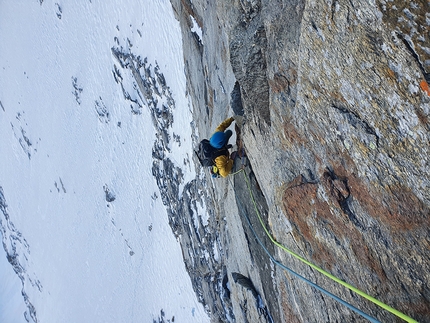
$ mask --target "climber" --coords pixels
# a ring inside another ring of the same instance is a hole
[[[233,147],[228,142],[233,133],[231,130],[226,130],[235,119],[237,124],[242,123],[243,116],[234,116],[223,121],[215,130],[215,131],[209,140],[205,139],[200,142],[198,152],[196,152],[199,159],[202,165],[211,167],[211,173],[213,177],[219,177],[217,176],[225,177],[229,175],[233,167],[235,157],[238,152],[234,152],[230,155],[228,149]]]

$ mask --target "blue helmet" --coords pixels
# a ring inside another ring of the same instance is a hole
[[[220,149],[226,145],[228,139],[224,132],[215,132],[210,139],[210,144],[215,148]]]

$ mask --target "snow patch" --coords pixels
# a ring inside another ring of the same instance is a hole
[[[194,17],[190,15],[190,20],[191,18],[192,24],[191,31],[197,35],[198,37],[199,42],[203,44],[203,34],[202,30],[196,21]]]

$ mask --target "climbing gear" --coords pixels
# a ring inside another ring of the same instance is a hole
[[[239,170],[235,172],[230,174],[230,176],[233,176],[244,170],[242,167],[240,170],[239,168]]]
[[[367,294],[355,287],[345,282],[305,259],[276,241],[274,237],[271,235],[263,221],[259,211],[251,189],[251,185],[245,171],[243,173],[258,219],[267,236],[271,241],[275,245],[322,274],[347,288],[384,309],[408,322],[413,322],[418,323],[417,321],[395,309],[371,296]],[[359,314],[374,322],[378,322],[378,321],[339,298],[303,277],[276,261],[262,243],[256,234],[246,213],[244,214],[255,236],[259,243],[269,256],[276,264],[310,284],[324,293],[337,300]],[[239,173],[241,170],[236,173]]]
[[[195,151],[195,152],[202,166],[207,167],[209,167],[215,165],[215,159],[219,156],[224,155],[228,156],[229,152],[228,151],[228,146],[224,147],[220,149],[214,148],[207,139],[203,139],[199,144],[198,149],[199,150]]]
[[[379,323],[381,322],[363,312],[357,308],[345,301],[314,283],[284,265],[275,259],[273,255],[266,248],[261,240],[258,236],[253,227],[251,221],[244,208],[241,202],[238,200],[239,209],[241,210],[254,236],[259,244],[274,264],[287,271],[291,274],[297,277],[318,290],[349,308],[350,309],[355,312],[367,319],[373,323]]]
[[[213,165],[210,169],[211,176],[214,178],[216,178],[220,177],[219,171],[218,167],[214,165],[214,167]]]
[[[368,315],[357,308],[324,289],[318,285],[312,282],[307,279],[281,263],[274,258],[274,257],[268,250],[255,231],[250,219],[246,212],[244,207],[240,201],[241,200],[237,200],[239,208],[242,212],[242,213],[246,220],[255,238],[258,243],[274,264],[285,270],[291,274],[306,282],[306,283],[339,302],[355,312],[359,314],[373,323],[379,323],[381,322]],[[254,200],[253,196],[250,190],[251,198]],[[257,214],[259,214],[258,210],[256,207]],[[242,168],[239,172],[244,170]],[[232,182],[230,181],[231,185],[233,186]],[[244,175],[246,178],[245,170]]]

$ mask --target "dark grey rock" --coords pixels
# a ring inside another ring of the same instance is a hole
[[[221,2],[170,0],[183,32],[185,70],[198,133],[207,138],[219,122],[234,114],[243,114],[246,120],[242,130],[243,142],[262,197],[261,207],[269,228],[277,240],[322,268],[419,321],[428,322],[430,315],[430,260],[429,235],[430,203],[429,122],[430,104],[428,47],[430,48],[427,19],[430,4],[426,1],[317,1],[274,0]],[[181,237],[189,244],[183,248],[185,260],[196,289],[214,322],[223,321],[254,322],[259,319],[248,295],[232,287],[229,301],[224,303],[223,289],[206,281],[202,270],[208,271],[213,282],[235,271],[244,273],[251,278],[274,314],[275,322],[363,322],[364,318],[278,269],[270,269],[270,261],[264,258],[238,214],[244,188],[236,174],[233,181],[199,179],[195,186],[204,188],[206,205],[210,213],[209,224],[198,234],[188,229]],[[289,264],[292,269],[381,321],[400,321],[400,319],[311,270],[307,265],[293,259],[278,249],[273,249],[276,258]],[[199,251],[189,249],[206,248],[216,234],[220,243],[218,260],[205,261],[206,269],[196,264]],[[202,42],[197,42],[190,30],[190,16],[194,17],[203,31]]]

